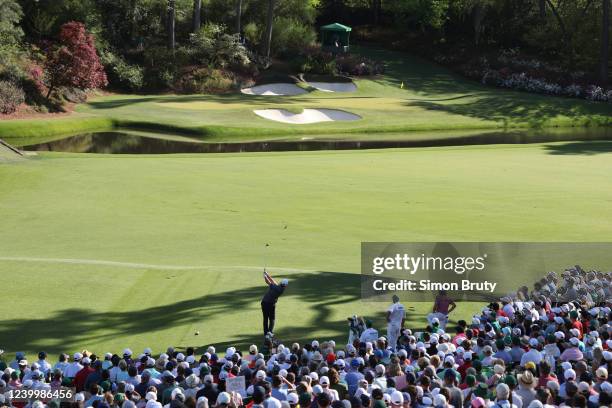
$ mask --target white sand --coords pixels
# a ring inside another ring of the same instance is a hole
[[[288,96],[301,95],[307,93],[307,91],[294,84],[290,83],[275,83],[271,84],[268,84],[256,86],[249,88],[240,89],[243,94],[253,95],[272,96]]]
[[[325,82],[307,82],[307,84],[320,91],[327,92],[354,92],[357,90],[357,86],[352,82],[339,83]]]
[[[279,122],[291,124],[308,124],[324,122],[343,121],[352,121],[362,119],[359,115],[340,110],[324,109],[304,109],[302,113],[296,114],[283,109],[266,109],[262,110],[254,110],[254,113],[262,118]]]

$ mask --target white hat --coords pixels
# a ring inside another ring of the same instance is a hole
[[[318,381],[319,379],[319,377],[317,373],[316,372],[313,372],[309,373],[309,375],[310,376],[312,380]]]
[[[218,395],[217,400],[217,405],[224,404],[229,404],[231,401],[231,397],[229,393],[225,392],[222,392]]]
[[[180,394],[184,396],[183,390],[179,387],[178,387],[174,389],[173,389],[171,393],[171,399],[173,400],[178,396],[176,395]]]
[[[421,401],[423,406],[428,407],[432,406],[433,402],[432,399],[426,396],[423,396]]]
[[[434,402],[433,400],[434,406],[438,407],[440,406],[445,407],[446,405],[446,399],[444,395],[442,394],[437,394],[434,398]]]
[[[569,338],[571,339],[569,340],[572,345],[577,346],[578,346],[580,342],[578,338],[574,337],[571,337],[573,338]]]
[[[80,361],[83,362],[81,363],[86,365],[91,364],[91,361],[89,357],[85,357]]]
[[[375,369],[376,373],[381,374],[379,375],[384,375],[386,371],[385,366],[381,364],[379,364],[375,366]]]
[[[144,354],[147,355],[151,355],[152,353],[152,349],[147,347],[147,348],[144,349]]]
[[[258,370],[255,375],[256,378],[260,380],[262,380],[266,378],[266,374],[265,371],[261,370]]]
[[[287,394],[287,402],[291,405],[296,405],[299,403],[299,399],[298,395],[294,392],[291,392]]]
[[[604,367],[599,367],[596,371],[596,377],[599,379],[607,379],[608,375],[608,372],[606,368]]]
[[[587,392],[591,389],[590,388],[589,384],[583,381],[581,381],[578,385],[578,392],[582,393]]]
[[[317,340],[313,340],[311,343],[311,346],[314,348],[318,348],[319,346],[319,342]]]
[[[529,343],[530,346],[533,347],[537,347],[538,345],[539,344],[537,339],[535,338],[530,338]]]
[[[83,354],[76,352],[78,353],[74,353],[73,358],[75,361],[80,360],[81,360],[83,356],[81,355]]]
[[[132,355],[132,351],[128,348],[127,348],[123,351],[123,355],[126,356],[130,356]]]
[[[391,397],[391,403],[395,405],[402,405],[404,402],[403,394],[399,391],[396,390],[392,392]]]
[[[572,364],[570,363],[571,362],[565,361],[561,363],[561,367],[563,371],[567,370],[572,368]]]
[[[603,356],[604,360],[608,361],[612,361],[612,352],[608,351],[604,351],[603,354]]]
[[[317,384],[312,388],[313,392],[315,395],[319,395],[319,394],[323,393],[323,387],[322,389],[321,385]]]
[[[155,392],[151,391],[149,391],[148,393],[147,391],[145,398],[147,401],[152,400],[157,400],[157,394]]]
[[[576,372],[572,369],[566,369],[564,373],[564,378],[567,380],[573,379],[574,381],[576,378]]]
[[[282,279],[280,283],[281,286],[287,286],[289,282],[288,279]]]
[[[329,385],[330,381],[328,377],[326,376],[322,376],[321,378],[320,376],[319,383],[322,385]]]
[[[75,402],[78,402],[85,401],[85,397],[83,393],[76,393],[74,397]]]

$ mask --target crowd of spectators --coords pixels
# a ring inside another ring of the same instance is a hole
[[[489,304],[467,321],[461,320],[446,333],[435,320],[420,330],[402,328],[393,350],[384,336],[364,342],[357,333],[349,344],[315,340],[307,344],[278,344],[268,341],[265,346],[251,345],[246,351],[230,347],[220,353],[211,345],[202,355],[192,348],[181,351],[169,348],[158,356],[149,348],[136,355],[129,348],[118,354],[107,353],[99,356],[86,351],[69,355],[62,354],[53,362],[43,351],[30,363],[22,352],[2,367],[0,383],[0,407],[31,408],[88,408],[349,408],[492,407],[525,408],[552,407],[610,407],[612,403],[611,273],[588,271],[576,266],[560,274],[550,273],[530,290],[524,286],[516,293]],[[68,401],[11,398],[15,390],[56,389],[69,386],[76,392]],[[244,377],[245,389],[228,388],[229,379]]]

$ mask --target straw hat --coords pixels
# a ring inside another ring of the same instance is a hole
[[[530,371],[526,371],[524,372],[518,376],[519,383],[523,386],[529,388],[533,388],[535,385],[534,377],[532,373]]]

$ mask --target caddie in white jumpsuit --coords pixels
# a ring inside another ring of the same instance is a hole
[[[392,299],[393,301],[392,305],[388,308],[386,318],[388,323],[387,334],[388,343],[390,348],[395,351],[396,349],[397,341],[399,337],[404,324],[405,316],[405,309],[403,305],[399,303],[399,299],[395,294]]]

